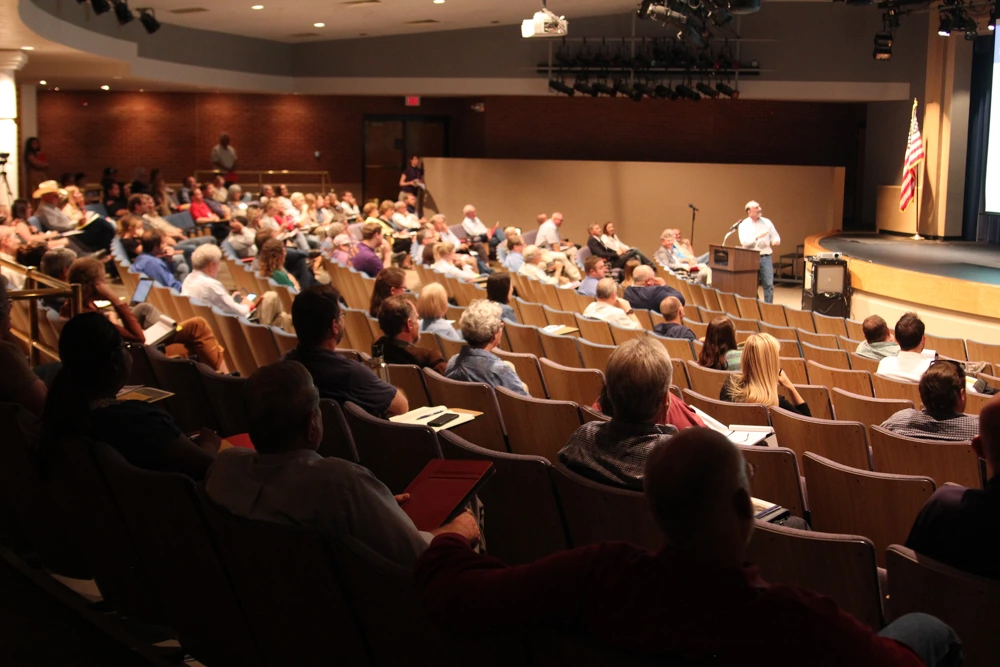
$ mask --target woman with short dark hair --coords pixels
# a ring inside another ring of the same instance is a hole
[[[495,273],[490,275],[486,283],[487,297],[489,301],[500,304],[502,311],[501,318],[504,320],[518,323],[518,319],[514,310],[510,303],[513,297],[513,284],[509,273]]]

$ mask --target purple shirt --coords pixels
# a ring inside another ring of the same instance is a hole
[[[352,261],[353,267],[359,271],[363,272],[372,278],[376,277],[379,272],[384,268],[383,262],[381,260],[368,245],[364,243],[360,243],[356,254]]]

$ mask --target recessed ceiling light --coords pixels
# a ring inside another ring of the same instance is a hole
[[[119,80],[123,78],[120,76],[112,76],[113,80]]]
[[[41,85],[47,85],[47,81],[45,80],[40,80],[39,83]]]
[[[445,2],[445,0],[433,0],[433,3],[436,4],[444,4]]]
[[[141,93],[145,92],[144,91],[144,89],[140,88],[139,91]]]
[[[254,5],[250,7],[253,10],[261,10],[265,7],[262,5]]]
[[[33,51],[34,49],[34,47],[30,46],[23,46],[22,45],[21,50],[28,51]]]
[[[110,86],[108,85],[103,85],[102,84],[101,89],[105,91],[109,91],[110,90]]]
[[[59,87],[55,87],[54,90],[58,92],[60,90]]]
[[[325,27],[325,23],[321,22],[319,22],[312,24],[317,28],[321,28]]]

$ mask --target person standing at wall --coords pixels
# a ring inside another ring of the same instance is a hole
[[[237,154],[235,150],[230,143],[230,136],[225,132],[220,135],[219,142],[211,151],[211,160],[213,167],[223,172],[224,177],[227,184],[236,182],[237,178],[235,172],[238,159]]]

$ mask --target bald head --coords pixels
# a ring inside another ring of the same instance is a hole
[[[613,304],[617,302],[617,284],[613,278],[604,278],[598,281],[595,292],[597,300],[608,302]]]
[[[649,281],[653,279],[655,275],[654,270],[650,267],[644,264],[635,268],[633,275],[633,280],[635,284],[644,285]]]
[[[1000,395],[996,395],[982,408],[979,417],[979,434],[973,438],[973,445],[978,455],[986,461],[992,469],[990,476],[1000,474]]]
[[[748,480],[742,454],[724,435],[706,428],[690,428],[657,445],[647,461],[644,478],[645,493],[652,513],[670,546],[702,561],[725,566],[738,566],[741,562],[753,527],[753,514]]]
[[[659,308],[661,314],[667,322],[675,322],[679,323],[682,319],[683,313],[682,305],[677,297],[671,296],[667,296],[661,302]]]

